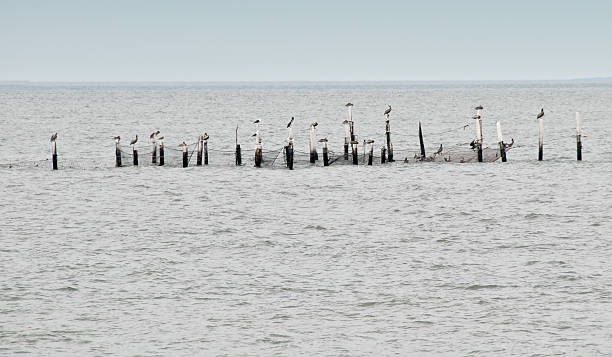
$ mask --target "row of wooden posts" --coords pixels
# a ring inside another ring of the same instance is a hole
[[[352,103],[348,106],[349,114],[349,119],[343,122],[345,130],[344,151],[344,160],[349,160],[349,144],[351,148],[352,164],[358,165],[358,142],[354,130],[354,123],[352,119]],[[481,114],[482,106],[478,106],[473,117],[476,121],[476,138],[472,143],[477,154],[478,162],[483,162],[483,151],[482,121]],[[381,163],[393,162],[393,147],[391,143],[391,133],[388,113],[385,113],[386,119],[385,133],[386,139],[386,146],[381,146]],[[208,134],[198,136],[196,166],[208,165]],[[284,149],[285,160],[288,168],[292,170],[294,166],[293,117],[288,125],[289,133],[288,142]],[[152,163],[161,166],[165,165],[165,153],[163,140],[158,141],[151,135],[153,148],[151,159]],[[255,160],[254,167],[261,167],[263,159],[260,120],[255,120],[256,128]],[[310,125],[310,163],[314,163],[319,159],[316,144],[316,130],[317,122]],[[582,145],[581,114],[576,112],[576,123],[577,160],[582,160]],[[507,162],[506,149],[508,145],[503,140],[501,124],[498,120],[496,126],[500,157],[502,162]],[[543,136],[544,128],[543,114],[538,116],[539,132],[538,160],[543,161]],[[426,161],[426,156],[421,121],[418,121],[418,133],[420,148],[419,161]],[[327,142],[327,138],[319,139],[322,147],[323,165],[328,167],[330,163]],[[115,166],[122,167],[122,161],[119,137],[115,137]],[[58,161],[55,135],[52,139],[52,170],[58,170]],[[241,147],[238,143],[237,128],[236,129],[235,158],[235,165],[242,165],[242,158]],[[180,145],[182,149],[182,166],[187,168],[189,160],[188,146],[184,142]],[[368,145],[368,165],[373,165],[374,140],[368,140],[364,142]],[[132,151],[133,166],[139,164],[138,151],[133,146]],[[159,157],[156,155],[159,149]]]

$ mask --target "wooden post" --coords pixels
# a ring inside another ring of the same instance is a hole
[[[293,139],[294,139],[292,123],[294,119],[293,116],[288,126],[289,131],[288,142],[287,146],[286,147],[286,153],[287,167],[291,170],[293,170],[293,162],[294,146]]]
[[[152,139],[152,161],[150,161],[154,164],[158,163],[157,162],[157,144],[156,139]]]
[[[236,165],[239,166],[242,164],[241,159],[241,149],[240,144],[236,144],[235,155]]]
[[[350,125],[348,120],[343,121],[345,131],[344,144],[344,160],[348,160],[349,151],[350,135]]]
[[[497,137],[499,146],[500,154],[502,162],[506,162],[507,161],[506,156],[505,143],[504,145],[500,121],[497,121],[496,125],[497,127]]]
[[[419,119],[418,124],[418,131],[420,146],[420,159],[421,161],[425,160],[426,156],[424,142],[422,131],[421,121]]]
[[[373,154],[374,140],[368,140],[367,142],[369,145],[369,149],[368,164],[370,167],[373,163]]]
[[[52,142],[52,170],[58,170],[57,152],[56,147],[56,143],[55,138]]]
[[[182,146],[183,150],[182,157],[182,164],[183,168],[189,167],[188,166],[188,146],[183,142]]]
[[[389,120],[389,116],[387,113],[386,126],[386,137],[387,145],[388,159],[389,163],[394,161],[393,156],[393,149],[391,141],[390,124]]]
[[[538,157],[538,161],[543,161],[543,130],[544,132],[543,118],[539,118],[539,146]]]
[[[255,167],[261,167],[262,159],[262,149],[261,144],[259,144],[256,146],[255,153]]]
[[[310,131],[310,163],[315,163],[318,159],[318,155],[316,145],[316,127],[319,123],[315,122],[311,124]]]
[[[477,154],[478,162],[483,162],[483,155],[482,150],[483,146],[482,127],[482,121],[480,117],[480,110],[478,110],[479,114],[478,113],[477,125],[477,129],[476,127],[477,133]]]
[[[203,141],[203,137],[201,134],[198,138],[197,159],[196,157],[196,166],[201,166],[202,164],[202,159]]]
[[[138,150],[136,150],[133,146],[133,164],[134,166],[138,166],[139,162],[138,161]]]
[[[208,139],[208,135],[206,134],[205,134],[203,146],[204,148],[204,165],[208,165],[209,163],[208,147],[207,143]]]
[[[386,161],[386,148],[383,146],[381,146],[381,164],[384,164]]]
[[[160,140],[159,149],[159,166],[164,166],[165,162],[164,161],[165,157],[164,152],[164,145],[163,140]]]
[[[256,131],[255,135],[256,137],[255,158],[255,167],[261,167],[262,159],[262,142],[261,137],[260,124],[259,120],[256,120],[255,125],[256,123]]]
[[[581,116],[579,112],[576,112],[576,132],[577,152],[577,159],[578,161],[582,161],[582,144],[581,140],[582,136],[581,131]]]
[[[353,165],[358,165],[358,141],[353,141],[355,140],[351,141],[352,147],[352,161]]]
[[[120,144],[120,138],[118,137],[115,138],[116,146],[115,154],[116,158],[116,167],[120,167],[122,166]]]
[[[326,138],[318,140],[322,143],[322,148],[323,162],[324,166],[329,166],[328,150],[327,146],[327,142],[328,140]]]

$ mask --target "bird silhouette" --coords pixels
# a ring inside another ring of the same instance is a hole
[[[260,120],[258,119],[254,121],[254,124],[256,124],[260,122]]]
[[[352,107],[353,105],[353,104],[349,102],[350,103],[345,104],[345,107]]]
[[[390,105],[388,105],[388,109],[385,110],[384,115],[388,116],[390,114],[391,110],[392,110]]]
[[[441,143],[440,146],[436,152],[436,154],[441,154],[443,150],[443,146]]]
[[[136,144],[136,143],[138,140],[138,134],[137,136],[136,134],[135,139],[131,140],[130,145],[132,145]]]
[[[479,119],[482,117],[479,115],[475,115],[471,118],[475,119]]]
[[[542,118],[545,114],[544,113],[544,109],[542,108],[540,112],[537,116],[537,120],[538,119]]]
[[[323,138],[318,141],[320,142],[328,142],[328,139],[327,138]]]
[[[291,127],[292,124],[294,120],[294,118],[293,116],[287,125],[287,128]]]
[[[314,127],[318,126],[318,122],[313,122],[311,125]]]
[[[114,138],[114,140],[118,140],[116,141],[120,140],[120,136],[116,136],[112,138]]]
[[[50,141],[51,142],[55,142],[57,138],[57,133],[55,133],[51,136]]]
[[[149,138],[152,139],[161,132],[158,130],[156,131],[152,133],[151,133]]]
[[[207,140],[209,139],[209,135],[205,132],[202,138],[203,140]]]
[[[474,108],[476,110],[483,110],[484,109],[482,105],[480,105]]]

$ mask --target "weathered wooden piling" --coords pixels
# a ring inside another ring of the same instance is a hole
[[[196,166],[200,166],[202,165],[202,161],[203,143],[203,137],[201,134],[198,138],[197,156],[196,159]]]
[[[381,164],[384,164],[386,161],[386,149],[383,145],[381,148]]]
[[[387,145],[388,159],[389,163],[394,161],[393,156],[393,147],[391,141],[391,133],[390,128],[389,117],[387,113],[386,126],[386,137]]]
[[[538,157],[538,161],[542,161],[543,159],[543,136],[544,128],[543,119],[542,117],[538,119],[539,123],[539,144]]]
[[[184,142],[179,146],[182,146],[182,167],[184,168],[188,167],[188,147],[186,143]]]
[[[368,164],[370,167],[373,163],[373,154],[374,144],[374,140],[369,140],[368,139],[367,144],[369,144],[369,149]]]
[[[293,164],[294,150],[293,145],[294,144],[290,143],[289,144],[285,146],[286,163],[287,167],[291,170],[293,170]]]
[[[352,142],[351,140],[352,150],[352,161],[353,165],[358,165],[358,141],[354,140]]]
[[[343,121],[345,131],[344,144],[344,160],[348,160],[349,151],[350,135],[350,125],[348,120]]]
[[[203,145],[204,149],[204,165],[208,165],[209,163],[208,145],[208,141],[209,137],[205,132]]]
[[[164,145],[163,140],[160,140],[159,147],[159,166],[164,166],[165,162],[165,160]]]
[[[51,139],[52,153],[52,170],[58,170],[58,165],[57,154],[56,143],[57,133],[53,135],[52,135]]]
[[[501,158],[502,162],[506,162],[507,161],[506,156],[506,146],[503,141],[503,137],[502,134],[500,121],[497,121],[496,125],[497,127],[497,136],[500,153]]]
[[[329,166],[328,150],[327,145],[328,140],[325,138],[319,140],[322,144],[323,166]]]
[[[119,136],[118,136],[116,137],[115,138],[115,149],[116,167],[121,167],[122,165],[121,157],[120,140]]]
[[[261,121],[257,120],[255,121],[256,127],[256,131],[255,135],[256,139],[255,154],[255,167],[261,167],[262,159],[262,143],[260,127],[260,122]]]
[[[153,137],[152,142],[152,150],[151,163],[156,164],[157,162],[157,142]]]
[[[477,135],[477,156],[478,162],[483,162],[483,142],[482,127],[481,110],[479,109],[478,108],[476,118],[477,116],[477,123],[476,127]]]
[[[576,133],[577,153],[577,159],[578,161],[582,161],[582,144],[581,140],[582,136],[581,129],[581,116],[579,112],[576,112]]]
[[[136,150],[133,146],[133,164],[134,166],[138,166],[139,163],[138,158],[138,150]]]
[[[235,162],[237,166],[240,166],[242,164],[241,153],[241,148],[239,144],[238,143],[238,125],[236,126],[235,135]]]
[[[310,148],[310,163],[315,163],[318,159],[318,155],[316,145],[316,127],[318,124],[317,122],[313,122],[310,127],[310,144],[309,142]]]
[[[423,136],[422,129],[421,121],[419,119],[418,124],[418,133],[420,145],[420,159],[421,161],[425,160],[426,157],[425,148]]]

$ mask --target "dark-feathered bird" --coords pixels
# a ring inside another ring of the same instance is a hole
[[[287,128],[289,128],[292,124],[294,120],[294,117],[292,117],[290,121],[287,125]]]
[[[543,107],[540,112],[537,116],[537,119],[539,119],[543,117],[544,116],[544,112]]]
[[[392,110],[390,105],[388,105],[388,109],[385,110],[384,115],[389,115],[391,111]]]
[[[161,132],[158,130],[150,134],[150,139],[152,139]]]
[[[350,103],[345,104],[345,107],[352,107],[353,105],[353,104],[349,102]]]
[[[318,141],[320,142],[328,142],[328,139],[327,138],[323,138]]]
[[[471,118],[475,119],[479,119],[482,117],[479,115],[475,115]]]
[[[185,147],[188,145],[183,141],[182,143],[177,146],[181,147]]]
[[[209,135],[205,132],[202,138],[203,140],[207,140],[209,139]]]
[[[114,140],[120,140],[120,136],[116,136],[112,138],[114,138]]]
[[[257,133],[255,133],[251,136],[253,137],[257,136]]]
[[[314,127],[316,127],[318,124],[318,122],[313,122],[311,125]]]
[[[348,120],[344,120],[343,123],[343,124],[347,124],[350,122]]]
[[[473,139],[470,143],[470,147],[473,149],[477,148],[476,147],[475,139],[474,141]]]
[[[55,133],[51,136],[50,141],[51,142],[52,142],[56,141],[57,137],[57,133]]]
[[[480,105],[474,108],[476,110],[483,110],[484,109],[482,105]]]
[[[367,140],[366,143],[369,144],[373,144],[374,142],[374,140],[370,139],[371,140]]]
[[[441,143],[437,151],[436,150],[436,154],[441,154],[443,150],[443,146]]]
[[[138,134],[137,136],[136,134],[135,139],[131,140],[130,145],[133,145],[137,143],[138,139]]]
[[[261,121],[258,119],[253,122],[256,124],[260,122]]]

